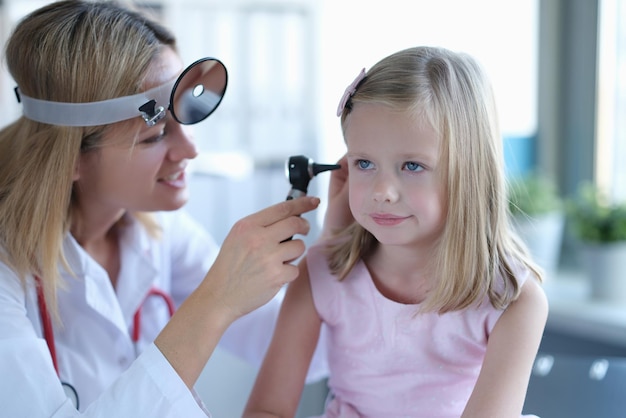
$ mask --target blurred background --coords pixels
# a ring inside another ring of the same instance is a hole
[[[205,56],[219,57],[228,66],[229,88],[218,112],[193,129],[202,154],[195,164],[195,171],[206,177],[198,193],[220,200],[221,205],[206,205],[204,217],[219,240],[224,237],[234,219],[285,196],[289,188],[284,176],[284,163],[289,156],[302,154],[321,162],[335,162],[345,150],[335,111],[343,91],[363,67],[368,68],[384,56],[403,48],[422,44],[443,46],[472,53],[486,67],[492,78],[499,100],[504,135],[512,150],[509,169],[515,172],[528,169],[535,163],[534,152],[538,127],[539,1],[472,0],[415,1],[389,0],[385,2],[289,0],[153,0],[140,3],[156,13],[178,36],[180,49],[186,64]],[[4,0],[2,4],[1,36],[6,37],[17,20],[27,12],[50,1],[32,0]],[[12,80],[3,77],[1,125],[13,119],[21,112],[14,98]],[[329,176],[323,173],[311,185],[311,193],[324,190]],[[249,179],[262,179],[264,187],[259,187]]]
[[[285,161],[292,155],[305,155],[321,163],[334,163],[345,150],[335,110],[345,88],[363,67],[368,68],[389,53],[415,45],[433,45],[470,53],[480,61],[492,79],[498,101],[508,177],[513,180],[536,172],[553,184],[559,199],[572,197],[582,182],[592,182],[602,189],[610,201],[626,200],[626,2],[621,0],[391,0],[381,1],[337,0],[156,0],[141,2],[177,34],[181,52],[186,64],[206,55],[222,59],[229,71],[229,86],[219,110],[194,130],[201,154],[194,164],[189,209],[220,242],[236,219],[285,198],[290,187],[284,173]],[[199,383],[199,390],[216,416],[239,416],[256,370],[218,350]],[[33,0],[0,1],[0,38],[4,41],[19,18],[31,10],[49,2]],[[0,82],[0,124],[6,124],[21,114],[12,90],[15,86],[3,67]],[[558,251],[556,266],[549,273],[558,276],[563,271],[578,271],[581,267],[574,238],[565,232]],[[324,392],[323,384],[311,386],[301,414],[318,411]],[[321,174],[311,182],[309,193],[325,197],[329,174]],[[594,339],[624,354],[626,337]],[[324,208],[311,218],[313,229],[307,240],[314,240]],[[625,312],[622,308],[612,313],[609,322]],[[587,341],[588,334],[573,332]]]

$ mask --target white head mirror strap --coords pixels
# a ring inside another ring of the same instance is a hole
[[[16,92],[18,99],[22,104],[24,117],[36,121],[53,125],[66,126],[92,126],[103,125],[118,122],[140,116],[145,120],[148,126],[152,126],[165,115],[166,111],[169,107],[169,103],[175,79],[162,85],[138,94],[101,101],[84,103],[73,103],[46,101],[25,96],[16,86]]]

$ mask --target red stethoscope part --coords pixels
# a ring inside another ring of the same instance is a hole
[[[55,370],[58,376],[58,365],[56,353],[56,348],[53,331],[52,323],[50,315],[43,292],[40,278],[36,277],[36,286],[38,303],[41,319],[44,339],[46,340]],[[134,343],[138,342],[140,336],[141,312],[143,305],[148,298],[152,296],[157,296],[162,298],[166,304],[170,317],[175,313],[175,306],[171,297],[161,289],[151,288],[137,311],[135,312],[133,320],[133,329],[131,334],[131,338]]]
[[[174,302],[169,295],[160,289],[156,288],[151,288],[146,296],[144,300],[134,315],[133,322],[133,329],[131,335],[132,341],[136,344],[139,340],[140,335],[141,319],[141,313],[144,302],[151,296],[157,296],[163,299],[167,306],[170,318],[174,314],[175,308]]]
[[[41,319],[44,339],[46,340],[55,370],[58,376],[58,367],[56,353],[56,347],[55,345],[51,319],[43,292],[41,281],[39,277],[36,277],[36,283],[37,297]]]

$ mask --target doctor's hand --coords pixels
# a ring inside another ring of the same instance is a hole
[[[319,199],[314,197],[304,197],[289,201],[281,202],[238,221],[233,227],[223,243],[219,254],[207,276],[208,284],[219,297],[218,302],[223,305],[224,311],[233,314],[233,320],[267,303],[280,289],[285,284],[295,279],[298,275],[298,268],[289,263],[304,254],[305,246],[302,240],[296,239],[284,241],[295,234],[307,234],[310,228],[308,221],[298,215],[316,208],[319,204]]]
[[[192,389],[205,365],[223,334],[234,320],[268,302],[280,289],[283,285],[294,280],[298,275],[298,267],[290,263],[305,252],[304,241],[297,239],[285,240],[296,234],[306,234],[309,230],[308,221],[299,215],[317,208],[320,199],[307,196],[281,202],[242,219],[235,224],[226,238],[216,260],[200,285],[181,305],[154,342],[189,388]]]
[[[353,223],[354,219],[349,207],[348,178],[348,167],[347,156],[345,155],[336,163],[341,165],[341,169],[331,171],[331,175],[328,193],[328,206],[324,218],[322,234],[322,239],[331,237],[337,232],[343,229]]]

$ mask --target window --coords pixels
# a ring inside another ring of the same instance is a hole
[[[601,0],[600,5],[599,23],[598,64],[597,120],[595,176],[598,184],[605,190],[613,200],[620,201],[626,200],[626,129],[626,25],[626,2],[621,0]]]
[[[337,2],[326,1],[320,13],[323,26],[320,30],[320,78],[323,149],[324,158],[332,160],[342,153],[343,145],[338,119],[335,115],[336,106],[345,88],[363,67],[369,68],[381,58],[400,49],[420,45],[440,46],[471,54],[483,65],[489,74],[496,93],[503,134],[507,141],[507,167],[514,171],[526,169],[533,163],[531,153],[537,126],[537,74],[538,0],[518,2],[503,2],[499,0],[442,0],[438,1],[422,0],[411,1],[393,0],[366,3],[356,0]]]
[[[291,154],[315,154],[319,137],[314,122],[317,107],[314,42],[316,33],[314,4],[305,0],[283,1],[251,0],[235,2],[217,1],[178,0],[165,2],[164,18],[177,36],[180,50],[186,63],[207,55],[222,59],[229,72],[229,85],[220,109],[206,121],[193,128],[200,151],[215,153],[241,153],[254,157],[256,166],[284,166],[284,160]]]

